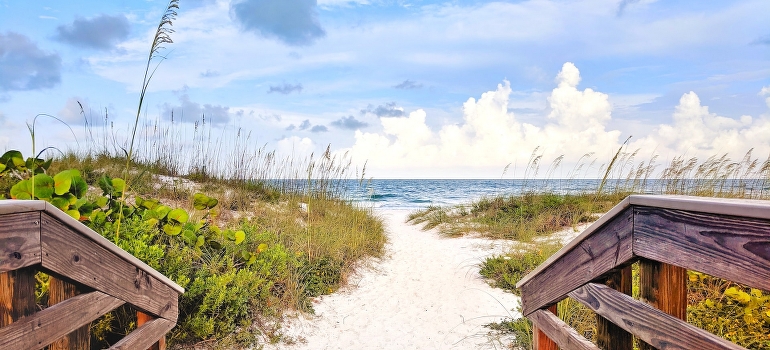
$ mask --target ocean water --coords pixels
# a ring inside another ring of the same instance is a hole
[[[499,180],[481,179],[454,179],[446,180],[424,179],[405,179],[401,180],[387,179],[379,180],[375,179],[361,183],[353,180],[348,182],[347,188],[352,200],[360,205],[369,207],[395,209],[420,209],[431,205],[448,206],[466,203],[483,198],[511,194],[520,194],[525,191],[533,190],[560,193],[575,193],[587,191],[594,191],[599,187],[600,180],[561,180],[557,179],[543,180],[519,180],[503,179]]]
[[[343,185],[352,200],[362,206],[377,208],[402,209],[421,209],[432,205],[441,206],[448,206],[460,204],[467,204],[482,198],[488,198],[500,195],[516,195],[528,191],[557,193],[561,194],[591,192],[595,192],[601,183],[600,179],[537,179],[533,180],[511,179],[462,179],[440,180],[428,179],[380,180],[375,179],[361,183],[356,180],[345,180]],[[743,192],[746,198],[767,198],[770,194],[770,179],[723,179],[718,181],[689,179],[667,180],[649,179],[643,185],[630,183],[624,180],[608,179],[603,188],[607,191],[614,191],[617,187],[628,191],[631,187],[635,193],[656,194],[670,193],[673,189],[682,194],[697,188],[708,188],[718,192],[732,193]]]

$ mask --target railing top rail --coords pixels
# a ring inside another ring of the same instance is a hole
[[[675,195],[630,195],[623,200],[587,228],[579,235],[518,282],[515,287],[520,288],[526,283],[574,248],[600,228],[630,206],[644,206],[687,211],[752,218],[770,219],[770,201],[758,200],[703,197]]]
[[[148,274],[156,278],[180,294],[184,293],[184,288],[180,286],[162,274],[132,255],[123,250],[105,238],[49,203],[41,200],[0,200],[0,215],[17,213],[32,212],[44,212],[56,218],[72,229],[125,260],[134,265]]]

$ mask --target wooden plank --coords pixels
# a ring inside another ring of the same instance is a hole
[[[150,347],[155,343],[169,331],[174,328],[175,324],[174,322],[164,319],[153,319],[143,324],[110,348],[112,350],[123,350],[146,349]]]
[[[706,350],[729,349],[740,350],[744,348],[687,323],[652,307],[647,304],[635,300],[630,296],[626,295],[604,285],[590,283],[570,293],[570,297],[579,301],[607,319],[636,336],[645,342],[659,349],[695,349]]]
[[[646,259],[641,259],[639,271],[640,277],[640,300],[648,304],[653,307],[677,318],[686,321],[687,313],[687,275],[685,269],[668,264],[658,262]],[[640,341],[639,350],[651,350],[656,349],[651,345]]]
[[[550,311],[541,310],[537,310],[528,316],[535,326],[544,333],[562,349],[569,350],[599,350],[599,348],[589,340],[585,338]]]
[[[634,253],[642,257],[694,270],[761,289],[770,290],[770,221],[758,219],[645,207],[635,207]]]
[[[770,202],[762,200],[735,199],[674,195],[630,195],[619,203],[558,252],[553,255],[537,268],[516,284],[518,288],[545,269],[572,249],[588,236],[630,206],[646,206],[691,211],[723,215],[747,217],[765,219],[770,219]]]
[[[522,293],[523,314],[528,315],[538,309],[546,307],[564,298],[570,292],[576,288],[605,274],[620,265],[624,264],[633,258],[632,249],[633,211],[627,209],[587,237],[559,259],[520,286]]]
[[[0,327],[7,326],[26,316],[33,314],[37,311],[35,296],[35,281],[36,268],[33,266],[18,269],[0,274]],[[0,349],[5,349],[1,345]]]
[[[585,239],[614,219],[618,215],[624,212],[630,205],[631,196],[626,198],[616,205],[594,222],[582,232],[535,269],[517,282],[516,287],[520,288],[532,278],[540,273],[556,261],[561,259],[563,256],[571,251]]]
[[[622,328],[616,325],[607,319],[597,314],[597,337],[596,342],[598,347],[605,350],[633,350],[633,336]],[[614,271],[605,278],[603,282],[606,286],[627,295],[631,295],[632,291],[632,276],[631,266],[627,266],[621,270]]]
[[[544,332],[535,324],[533,322],[533,350],[559,350],[558,344],[554,341]],[[551,313],[553,316],[557,311],[557,304],[554,304],[545,311],[543,312]]]
[[[157,279],[168,285],[180,294],[184,293],[184,289],[159,272],[153,269],[135,257],[124,251],[108,240],[44,200],[5,200],[0,202],[0,215],[20,213],[35,212],[48,214],[99,245],[112,252],[138,267]]]
[[[5,272],[32,265],[39,264],[41,260],[40,235],[40,212],[25,212],[23,213],[17,213],[0,215],[0,273]]]
[[[137,314],[137,327],[139,327],[155,318],[143,312],[139,311]],[[166,350],[166,345],[165,336],[162,336],[158,341],[148,348],[148,350]]]
[[[125,302],[98,291],[76,296],[32,315],[22,318],[10,325],[0,329],[0,349],[41,349],[57,339],[94,320],[124,303]]]
[[[749,218],[770,219],[770,202],[763,200],[707,197],[675,195],[632,195],[628,197],[630,205],[637,206],[644,206],[678,210],[694,212],[699,212],[720,215],[745,217]]]
[[[84,292],[84,286],[73,283],[72,282],[56,276],[49,276],[48,301],[49,307],[55,305],[68,299],[76,296]],[[90,322],[50,344],[48,350],[90,350],[90,326]]]
[[[75,281],[104,292],[126,301],[140,310],[175,322],[178,316],[178,293],[169,286],[163,283],[132,264],[100,246],[46,214],[43,214],[43,225],[41,234],[42,250],[42,266]]]

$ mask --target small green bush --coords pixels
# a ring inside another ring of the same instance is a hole
[[[559,249],[559,245],[548,245],[544,244],[539,248],[510,253],[504,255],[487,258],[482,265],[480,270],[480,274],[487,279],[492,286],[504,289],[520,296],[520,290],[515,287],[516,283],[522,278],[538,266]]]

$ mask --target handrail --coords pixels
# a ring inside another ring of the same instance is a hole
[[[2,200],[0,204],[0,348],[40,349],[54,343],[56,349],[89,348],[88,324],[98,318],[125,303],[136,309],[141,325],[117,344],[114,348],[165,348],[164,335],[175,326],[178,315],[178,299],[185,289],[60,210],[45,201]],[[50,288],[49,307],[41,311],[35,310],[35,274],[38,270],[50,275]]]
[[[667,344],[678,344],[685,348],[744,349],[739,346],[717,337],[682,321],[686,316],[686,270],[694,270],[761,289],[770,290],[770,201],[664,195],[632,195],[622,201],[563,248],[516,284],[522,293],[522,314],[532,320],[537,330],[536,339],[541,331],[556,344],[539,344],[539,349],[552,348],[556,345],[566,349],[631,349],[631,333],[645,342],[641,348],[665,348]],[[596,346],[549,315],[547,309],[568,296],[581,302],[597,313],[600,327]],[[640,262],[640,291],[642,302],[625,295],[631,292],[630,264]]]

